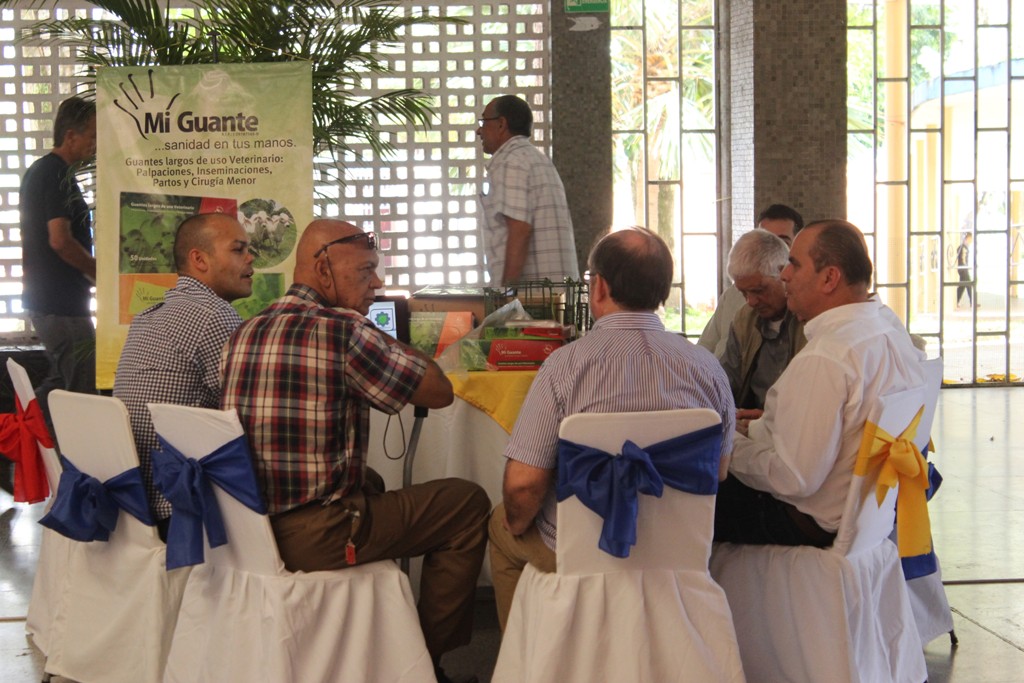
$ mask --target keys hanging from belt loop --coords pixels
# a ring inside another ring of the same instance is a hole
[[[353,539],[358,529],[360,516],[359,510],[351,510],[351,516],[350,535],[345,548],[345,553],[346,563],[353,567],[356,563],[356,548]]]

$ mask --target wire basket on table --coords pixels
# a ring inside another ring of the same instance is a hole
[[[485,312],[489,314],[514,299],[519,299],[527,313],[537,320],[555,320],[567,325],[575,325],[578,334],[582,334],[592,326],[589,309],[588,283],[567,278],[562,282],[553,282],[547,279],[517,282],[503,289],[485,288]]]

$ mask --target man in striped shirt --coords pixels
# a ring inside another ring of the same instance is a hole
[[[563,184],[552,162],[531,143],[533,115],[528,103],[514,95],[503,95],[490,101],[479,118],[477,131],[484,153],[492,156],[487,168],[487,188],[480,198],[482,230],[486,261],[485,266],[492,287],[530,280],[548,279],[559,282],[566,278],[578,279],[578,265],[573,227]]]
[[[650,230],[636,228],[608,234],[597,243],[590,256],[590,307],[597,324],[581,339],[554,352],[543,365],[529,391],[504,454],[506,458],[502,504],[494,508],[489,525],[491,567],[500,626],[504,629],[515,587],[527,561],[542,571],[555,571],[556,507],[554,488],[559,424],[564,417],[580,412],[641,412],[700,407],[713,409],[722,417],[723,439],[721,450],[723,458],[731,451],[735,408],[726,374],[711,353],[666,330],[654,311],[669,297],[674,262],[664,241]]]
[[[290,571],[331,570],[375,561],[418,555],[424,556],[418,609],[427,647],[434,660],[439,682],[449,680],[439,666],[441,654],[470,641],[476,584],[486,545],[486,523],[490,502],[480,486],[460,479],[437,480],[385,493],[366,481],[370,407],[392,415],[408,404],[436,409],[453,402],[452,384],[432,359],[376,329],[365,317],[377,291],[383,284],[377,274],[376,236],[339,220],[316,220],[304,232],[297,247],[294,283],[283,297],[240,327],[226,345],[223,360],[223,407],[236,409],[249,439],[281,558]]]

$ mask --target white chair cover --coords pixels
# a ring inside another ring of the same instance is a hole
[[[880,507],[875,500],[876,473],[853,477],[836,541],[831,548],[797,547],[716,543],[711,556],[711,573],[728,594],[747,679],[752,682],[833,683],[922,683],[927,677],[922,645],[913,616],[896,546],[888,538],[894,523],[896,491],[891,489]],[[900,435],[921,407],[925,407],[914,441],[920,449],[928,443],[938,387],[923,386],[880,399],[872,421],[893,435]]]
[[[942,583],[940,563],[936,554],[936,569],[934,573],[918,577],[907,581],[911,606],[922,643],[927,644],[939,636],[952,633],[954,627],[951,609]],[[933,416],[938,394],[942,381],[943,365],[942,357],[924,361],[928,385],[935,388],[935,393],[928,396],[933,399],[931,409]],[[896,540],[895,528],[891,539]]]
[[[45,527],[41,527],[40,545],[36,571],[26,621],[26,632],[34,644],[45,656],[49,650],[51,623],[58,608],[57,603],[64,581],[71,541]],[[7,367],[15,392],[23,407],[36,399],[29,375],[25,369],[11,358],[7,358]],[[60,478],[61,466],[55,449],[43,446],[40,442],[39,447],[51,493],[45,508],[47,512],[52,505]]]
[[[908,593],[915,621],[922,643],[926,645],[938,637],[951,634],[954,629],[951,609],[942,582],[941,565],[936,557],[937,568],[934,573],[907,581]]]
[[[393,561],[383,561],[341,570],[305,573],[289,573],[281,562],[268,518],[247,508],[215,485],[213,489],[223,516],[228,539],[227,545],[205,549],[205,563],[194,567],[186,587],[165,678],[167,682],[194,683],[198,681],[238,682],[401,682],[418,683],[435,681],[433,666],[424,641],[408,580]],[[198,459],[244,434],[235,412],[150,403],[149,407],[156,432],[185,456]]]
[[[628,558],[618,559],[597,548],[603,520],[573,497],[558,504],[557,573],[541,573],[528,564],[517,587],[492,682],[561,683],[600,681],[719,681],[744,681],[732,620],[724,593],[707,572],[713,525],[714,495],[692,495],[666,486],[662,498],[640,495],[636,543]],[[628,437],[642,447],[721,422],[714,411],[697,409],[651,413],[577,414],[562,421],[560,437],[617,454]]]
[[[64,588],[51,630],[46,672],[86,683],[161,682],[188,569],[166,572],[164,562],[166,550],[155,529],[121,510],[116,528],[107,542],[71,542]],[[61,454],[80,470],[103,482],[126,470],[139,467],[128,415],[123,403],[114,398],[55,390],[49,395],[49,406]]]

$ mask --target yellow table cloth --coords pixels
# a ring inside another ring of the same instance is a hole
[[[507,433],[511,432],[530,386],[537,373],[536,371],[495,371],[491,372],[452,372],[447,375],[453,385],[455,395],[487,414],[499,424]]]

